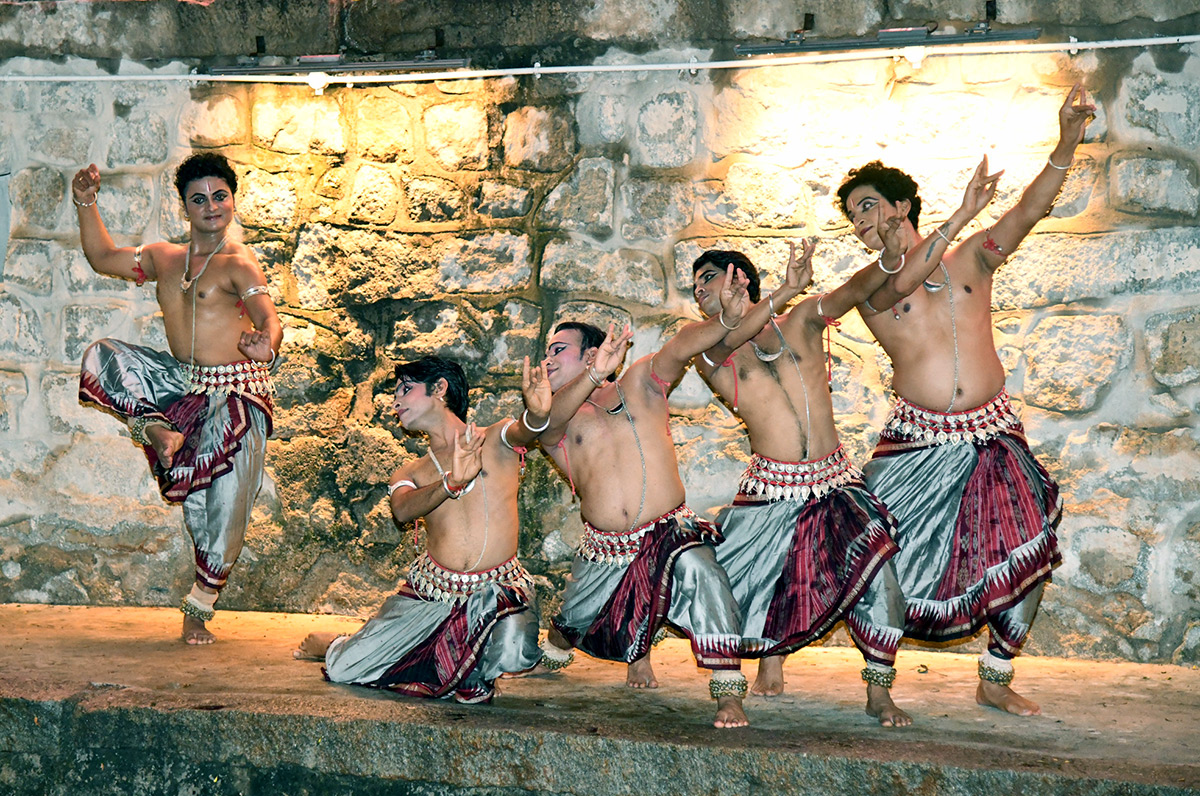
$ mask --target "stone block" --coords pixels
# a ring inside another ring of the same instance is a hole
[[[107,167],[112,168],[130,165],[142,165],[164,163],[168,156],[168,142],[166,122],[158,113],[133,113],[126,117],[116,117],[109,128],[109,138],[107,160]]]
[[[399,191],[395,181],[389,172],[379,167],[365,164],[359,167],[354,179],[354,186],[351,194],[349,218],[353,221],[364,222],[372,224],[387,224],[393,221],[396,215],[399,198]]]
[[[695,98],[691,93],[684,91],[668,91],[657,95],[645,102],[638,110],[633,132],[632,153],[636,163],[652,167],[671,168],[684,166],[692,161],[696,154],[697,132],[699,125],[698,110]]]
[[[1193,307],[1154,315],[1146,319],[1145,334],[1152,372],[1156,381],[1168,387],[1177,387],[1197,381],[1200,377],[1200,308]]]
[[[890,6],[877,0],[813,0],[804,4],[780,4],[764,0],[744,0],[728,8],[730,29],[736,36],[780,40],[789,32],[803,27],[803,12],[812,12],[815,18],[815,34],[822,37],[843,36],[861,36],[887,26],[884,22],[884,12]]]
[[[1043,319],[1031,331],[1025,347],[1028,366],[1026,377],[1025,400],[1032,405],[1061,412],[1077,412],[1091,410],[1111,386],[1114,379],[1127,366],[1132,354],[1132,336],[1123,318],[1118,315],[1076,315],[1072,316],[1053,316]]]
[[[44,361],[47,357],[48,346],[41,316],[35,309],[8,292],[0,290],[0,355],[18,362]]]
[[[1133,293],[1164,291],[1183,293],[1200,291],[1200,229],[1193,227],[1171,227],[1148,230],[1125,230],[1086,236],[1045,233],[1030,236],[996,275],[993,296],[993,306],[998,310],[1025,309]]]
[[[453,181],[431,176],[421,176],[407,179],[404,183],[404,191],[407,202],[407,214],[411,220],[419,222],[444,222],[462,219],[466,198],[461,188]]]
[[[37,92],[37,109],[43,113],[63,115],[67,118],[96,117],[99,113],[102,94],[96,90],[95,84],[84,82],[41,83]]]
[[[483,180],[480,185],[476,205],[477,213],[495,218],[513,218],[525,216],[532,207],[532,194],[529,189],[495,180]]]
[[[25,375],[18,371],[0,370],[0,431],[16,436],[18,430],[20,409],[28,395],[28,389]],[[0,309],[0,320],[3,320],[3,310]],[[4,296],[0,296],[1,303]],[[1,309],[4,304],[0,303]]]
[[[626,310],[607,303],[582,300],[568,300],[555,308],[552,323],[548,326],[551,330],[560,323],[568,321],[587,322],[603,330],[611,323],[617,330],[633,323],[633,316]],[[631,355],[626,355],[626,364],[633,361]]]
[[[59,122],[57,115],[43,115],[31,118],[29,136],[27,145],[31,158],[40,161],[70,167],[85,164],[91,159],[90,153],[94,135],[89,128],[77,125],[65,125]]]
[[[1114,207],[1125,212],[1158,216],[1165,214],[1194,216],[1200,206],[1200,190],[1197,186],[1196,165],[1180,159],[1134,155],[1116,156],[1110,165],[1110,200]]]
[[[584,232],[598,239],[604,239],[612,235],[613,227],[613,194],[615,178],[615,168],[612,162],[603,158],[589,158],[580,161],[568,178],[553,189],[548,196],[539,215],[539,221],[549,226],[568,230]]]
[[[723,183],[705,182],[699,188],[701,209],[704,217],[716,226],[742,230],[758,228],[792,228],[803,227],[810,212],[812,203],[803,177],[795,171],[756,163],[736,163],[729,167]]]
[[[309,152],[326,155],[340,155],[346,153],[345,134],[341,119],[339,98],[328,92],[321,96],[312,96],[309,88],[296,89],[270,85],[255,86],[251,108],[251,126],[253,143],[264,148],[287,154],[299,154]]]
[[[339,166],[328,169],[320,176],[314,189],[315,193],[320,196],[335,199],[339,199],[345,196],[351,175],[350,171],[344,167]]]
[[[1195,90],[1196,81],[1200,75],[1200,65],[1195,58],[1190,58],[1182,70],[1174,74],[1158,70],[1152,55],[1144,53],[1135,59],[1132,69],[1121,85],[1118,93],[1116,118],[1121,123],[1121,132],[1134,141],[1165,143],[1185,151],[1195,151],[1200,148],[1200,95]]]
[[[575,112],[576,122],[578,126],[580,143],[585,146],[594,146],[621,142],[626,137],[628,130],[627,118],[630,112],[630,100],[624,94],[608,93],[592,90],[580,96]]]
[[[185,144],[196,147],[221,147],[242,143],[246,138],[247,132],[245,103],[240,96],[228,93],[214,93],[202,99],[189,102],[182,111],[179,129],[180,138]]]
[[[690,224],[693,217],[695,198],[691,182],[680,180],[630,179],[621,186],[621,195],[623,207],[620,215],[623,219],[621,233],[626,240],[646,239],[655,241],[671,240]]]
[[[46,167],[35,166],[21,170],[11,178],[9,190],[13,207],[12,216],[12,234],[25,237],[36,237],[38,232],[43,233],[54,230],[57,226],[62,210],[67,188],[67,180],[59,170]]]
[[[297,192],[289,173],[272,173],[261,169],[253,168],[240,177],[237,195],[237,208],[239,217],[247,227],[263,227],[271,229],[284,230],[294,227],[298,201]]]
[[[661,305],[665,299],[661,265],[656,257],[648,252],[625,248],[614,251],[599,249],[582,241],[557,240],[547,243],[542,259],[541,286],[545,289],[567,292],[590,292],[653,306]]]
[[[477,170],[487,168],[489,159],[488,111],[483,105],[473,102],[453,102],[430,107],[425,111],[424,120],[425,145],[428,152],[441,167],[447,170]]]
[[[93,304],[74,304],[66,306],[63,310],[61,335],[63,340],[64,362],[73,363],[79,362],[86,348],[93,342],[99,339],[113,337],[124,340],[131,340],[130,336],[133,331],[130,309],[127,304],[118,302],[104,302]]]
[[[520,290],[527,286],[532,273],[532,246],[527,234],[508,231],[494,231],[441,239],[437,262],[439,287],[449,292],[496,293]]]
[[[1093,158],[1077,154],[1074,167],[1070,171],[1050,213],[1051,217],[1066,218],[1078,215],[1085,211],[1090,200],[1098,177],[1098,168]]]
[[[51,289],[53,271],[52,244],[46,241],[22,239],[13,239],[8,241],[8,246],[3,262],[3,283],[11,285],[18,285],[28,292],[37,295],[48,295]]]
[[[1120,587],[1126,589],[1144,587],[1149,550],[1143,542],[1127,530],[1109,527],[1093,527],[1074,534],[1071,540],[1071,550],[1079,558],[1079,572],[1089,580],[1082,580],[1077,576],[1072,582],[1093,591],[1099,590],[1106,592]]]
[[[1101,25],[1121,23],[1140,18],[1151,19],[1157,22],[1179,18],[1182,14],[1195,13],[1199,10],[1194,0],[1179,2],[1175,0],[1140,0],[1135,5],[1118,0],[1102,0],[1082,6],[1061,3],[1054,0],[1006,0],[998,9],[997,22],[1008,25],[1039,23],[1051,20],[1064,25]]]
[[[361,98],[356,107],[356,133],[359,150],[364,157],[381,162],[410,162],[413,158],[413,125],[411,113],[405,101],[391,92],[379,94],[372,94]]]
[[[540,341],[541,306],[523,301],[510,300],[498,311],[490,312],[484,319],[491,323],[487,330],[492,336],[492,342],[484,364],[490,374],[520,375],[523,357],[528,356],[532,365],[543,359]],[[523,407],[514,407],[510,414],[514,417]]]
[[[133,174],[106,175],[99,198],[100,211],[110,233],[129,236],[141,236],[147,229],[155,206],[154,186],[151,178]]]
[[[118,426],[111,417],[93,407],[82,405],[79,400],[79,372],[47,371],[41,377],[40,390],[52,433],[66,435],[79,432],[94,436],[112,436],[117,432]]]
[[[574,134],[570,118],[559,110],[530,106],[525,106],[505,116],[503,142],[505,165],[514,168],[542,172],[555,172],[566,168],[572,161],[575,150]]]

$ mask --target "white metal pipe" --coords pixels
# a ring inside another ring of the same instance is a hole
[[[539,64],[528,67],[366,75],[329,74],[329,86],[419,82],[439,80],[469,80],[507,77],[613,73],[753,69],[770,67],[908,57],[913,49],[922,49],[924,58],[966,55],[1047,53],[1159,46],[1200,42],[1200,34],[1086,42],[1076,41],[1041,43],[1007,43],[936,45],[936,35],[929,41],[909,47],[773,56],[724,61],[543,66]],[[158,82],[308,84],[308,74],[278,75],[215,75],[188,73],[183,74],[67,75],[0,75],[0,83],[121,82]]]

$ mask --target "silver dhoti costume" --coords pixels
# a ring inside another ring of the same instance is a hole
[[[893,560],[907,600],[906,636],[927,641],[948,641],[972,635],[986,624],[990,631],[989,652],[999,660],[1018,654],[1036,614],[1043,587],[1060,558],[1055,531],[1062,510],[1057,486],[1030,451],[1020,422],[1003,391],[986,405],[966,412],[936,413],[899,398],[885,425],[872,460],[864,468],[867,484],[897,518],[900,552]]]
[[[555,628],[576,647],[595,657],[629,663],[646,656],[654,636],[666,623],[687,635],[699,666],[714,670],[739,670],[740,620],[726,574],[717,564],[712,545],[720,540],[719,532],[684,505],[654,520],[627,532],[604,532],[585,522],[585,534],[575,558],[559,615],[553,619]]]
[[[533,580],[515,557],[493,569],[481,572],[459,572],[441,566],[424,552],[411,564],[407,581],[356,634],[335,638],[325,654],[325,674],[329,681],[389,689],[406,695],[432,698],[451,697],[463,703],[489,702],[494,694],[494,682],[501,674],[525,671],[536,665],[543,654],[538,646],[538,614]]]
[[[194,544],[196,582],[219,592],[240,553],[254,501],[260,489],[268,437],[272,430],[273,388],[266,365],[248,360],[219,366],[190,366],[163,352],[106,338],[89,346],[82,359],[79,397],[82,403],[92,403],[117,415],[129,424],[132,436],[142,447],[165,500],[182,504],[184,522]],[[160,423],[183,433],[184,441],[169,467],[164,467],[143,433],[147,423]]]
[[[716,550],[717,562],[726,570],[742,615],[743,657],[763,657],[787,654],[818,639],[842,619],[867,662],[886,669],[893,666],[903,630],[905,602],[889,560],[897,554],[895,521],[880,501],[865,488],[861,474],[839,448],[822,459],[783,463],[755,453],[741,481],[735,503],[719,512],[717,523],[725,540]]]

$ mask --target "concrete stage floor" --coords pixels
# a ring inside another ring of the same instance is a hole
[[[975,656],[902,649],[895,698],[917,721],[908,730],[883,729],[862,712],[861,659],[853,648],[814,648],[795,654],[786,663],[787,693],[780,698],[748,698],[749,729],[720,731],[710,726],[714,705],[683,641],[670,639],[653,652],[661,688],[647,692],[624,688],[624,666],[582,658],[562,675],[502,682],[503,692],[490,707],[425,701],[323,682],[317,663],[293,661],[290,650],[310,630],[353,631],[358,621],[330,616],[221,612],[212,624],[218,643],[193,649],[177,641],[180,613],[170,609],[0,605],[0,794],[383,794],[763,794],[786,793],[965,794],[1171,794],[1200,792],[1200,671],[1190,667],[1032,658],[1019,661],[1017,687],[1043,706],[1043,716],[1023,719],[974,705]]]

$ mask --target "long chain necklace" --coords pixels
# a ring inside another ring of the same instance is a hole
[[[949,288],[947,292],[949,303],[954,356],[954,370],[952,394],[947,413],[952,412],[956,403],[959,384],[959,372],[960,368],[955,309],[953,291],[948,270],[943,263],[941,267],[945,278],[942,286]]]
[[[619,408],[624,407],[626,416],[633,434],[636,447],[639,455],[641,468],[641,493],[638,511],[627,533],[637,528],[644,509],[647,489],[647,467],[644,452],[634,419],[628,410],[624,393],[619,382],[613,382],[620,401]]]
[[[810,403],[805,380],[796,358],[791,348],[787,343],[775,321],[771,319],[770,323],[780,338],[781,346],[781,353],[786,350],[800,381],[805,404],[805,415],[804,438],[802,460],[807,461],[810,455],[811,433]]]
[[[227,235],[224,235],[216,247],[208,255],[203,265],[199,271],[193,278],[188,278],[192,253],[192,241],[189,240],[185,262],[185,270],[181,276],[180,285],[181,292],[186,292],[194,285],[205,272],[214,256],[223,249],[227,241]]]
[[[489,524],[488,503],[485,478],[481,470],[477,478],[472,480],[468,486],[462,491],[463,496],[470,491],[478,480],[480,484],[483,501],[484,525],[484,536],[482,549],[477,560],[468,571],[476,571],[482,561],[487,548]],[[428,452],[440,476],[444,478],[446,473],[435,454],[431,443]]]

